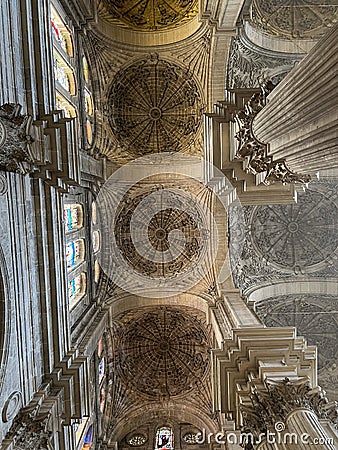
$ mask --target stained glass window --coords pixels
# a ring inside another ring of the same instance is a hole
[[[183,441],[187,443],[188,444],[197,444],[198,442],[198,434],[200,433],[191,432],[187,432],[183,437]]]
[[[86,275],[84,272],[71,279],[68,283],[68,290],[70,309],[72,309],[79,301],[85,295],[86,289]]]
[[[92,205],[92,223],[95,225],[97,222],[97,209],[96,204],[93,200]]]
[[[93,136],[92,125],[91,123],[87,118],[86,123],[86,128],[87,140],[88,144],[92,144],[93,140]]]
[[[65,114],[65,117],[72,118],[77,116],[76,110],[74,106],[60,94],[56,92],[56,108],[59,110],[63,110]]]
[[[158,427],[156,434],[156,441],[155,450],[159,450],[161,449],[172,450],[174,447],[174,442],[173,431],[171,427],[168,427],[164,426],[159,428]]]
[[[77,239],[79,240],[72,241],[66,244],[66,256],[68,270],[76,266],[84,260],[84,243],[83,239]]]
[[[103,351],[103,339],[101,338],[98,343],[97,351],[98,353],[98,357],[100,358]]]
[[[67,232],[80,229],[83,225],[83,210],[81,205],[79,204],[65,204],[64,207],[64,215],[65,231]]]
[[[94,449],[93,448],[93,425],[89,425],[91,426],[89,427],[83,442],[83,445],[82,450]]]
[[[100,363],[99,361],[98,374],[99,384],[101,384],[105,376],[105,357],[101,358]]]
[[[95,230],[92,235],[93,241],[93,252],[96,253],[99,251],[100,247],[100,234],[98,230]]]
[[[89,83],[89,67],[88,62],[86,57],[84,55],[83,60],[83,68],[84,78],[86,83]]]
[[[89,418],[85,418],[87,419],[81,419],[78,424],[77,422],[74,426],[75,438],[77,447],[80,442],[82,435],[83,437],[84,430],[86,427],[89,420]]]
[[[147,440],[146,436],[140,433],[139,433],[132,435],[128,440],[128,444],[135,447],[139,446],[143,446],[145,444]]]
[[[84,92],[85,94],[85,109],[88,115],[93,115],[93,102],[91,93],[90,93],[86,88]]]
[[[94,266],[94,279],[95,283],[98,283],[99,282],[100,274],[100,266],[98,261],[96,259]]]
[[[61,56],[58,52],[54,51],[53,53],[54,63],[54,73],[56,82],[66,91],[70,93],[71,95],[75,95],[75,78],[73,72],[71,68]]]
[[[73,47],[72,42],[71,35],[69,31],[64,23],[53,7],[51,7],[51,25],[52,35],[54,40],[68,56],[73,56]]]
[[[104,411],[106,399],[106,393],[105,386],[102,386],[100,390],[100,410],[103,414]]]

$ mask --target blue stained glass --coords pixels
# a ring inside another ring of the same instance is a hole
[[[91,444],[93,441],[93,426],[91,425],[88,430],[86,435],[84,439],[84,443],[87,444],[85,443]]]

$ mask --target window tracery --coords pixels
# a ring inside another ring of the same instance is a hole
[[[146,443],[147,439],[145,435],[140,433],[137,433],[133,435],[127,441],[130,446],[137,447],[143,446]]]

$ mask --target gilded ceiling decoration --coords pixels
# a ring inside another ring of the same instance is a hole
[[[114,135],[118,143],[121,147],[138,155],[161,152],[169,152],[187,150],[194,142],[201,127],[202,104],[200,91],[191,73],[174,63],[161,59],[155,54],[140,60],[118,72],[112,82],[108,98],[109,122]]]
[[[278,206],[259,206],[255,208],[251,221],[251,236],[253,244],[257,252],[276,267],[283,269],[290,269],[297,273],[313,268],[320,263],[334,257],[338,242],[336,230],[337,218],[337,207],[333,198],[327,197],[319,192],[308,190],[305,195],[300,196],[297,204]]]
[[[103,6],[109,15],[109,20],[117,24],[127,26],[135,30],[145,31],[152,32],[150,31],[166,30],[183,24],[190,21],[197,15],[198,9],[198,0],[117,0],[102,0],[99,4]]]
[[[287,1],[273,0],[254,0],[252,6],[252,17],[253,23],[264,31],[275,36],[281,37],[302,38],[318,38],[337,22],[338,18],[338,5],[336,0],[292,0]]]
[[[152,398],[171,398],[191,391],[205,380],[210,368],[209,336],[202,322],[195,317],[177,309],[168,307],[162,307],[142,313],[127,323],[119,339],[117,369],[121,377],[128,386]]]

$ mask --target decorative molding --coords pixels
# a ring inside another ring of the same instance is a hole
[[[291,183],[308,183],[311,178],[309,175],[293,173],[286,165],[286,161],[281,159],[274,161],[272,156],[268,156],[267,144],[260,142],[255,136],[252,129],[252,124],[256,116],[264,107],[266,103],[266,99],[268,95],[275,87],[273,83],[269,81],[262,86],[260,92],[253,94],[243,110],[237,113],[234,118],[239,130],[234,136],[239,142],[236,152],[235,158],[240,159],[245,161],[246,171],[255,175],[258,174],[263,174],[263,183],[267,185],[276,182],[280,182],[284,184]]]
[[[20,115],[21,107],[19,104],[7,104],[0,106],[0,170],[20,173],[25,174],[32,170],[33,161],[33,157],[31,149],[31,145],[33,141],[31,134],[32,119],[29,115]]]
[[[22,396],[21,392],[17,391],[14,391],[9,397],[5,403],[5,404],[2,411],[2,421],[5,423],[11,421],[15,417],[22,405]]]

